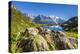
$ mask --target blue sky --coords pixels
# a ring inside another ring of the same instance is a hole
[[[15,4],[16,8],[22,12],[22,13],[26,13],[34,15],[40,15],[38,14],[49,16],[57,16],[65,19],[69,19],[70,18],[78,15],[78,6],[76,5],[71,5],[61,4],[57,4],[43,3],[38,3],[28,2],[24,2],[14,1],[13,3]]]

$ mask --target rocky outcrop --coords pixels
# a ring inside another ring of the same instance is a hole
[[[39,28],[28,28],[23,32],[21,34],[22,37],[19,43],[18,42],[18,47],[22,49],[22,52],[26,52],[37,51],[45,51],[54,50],[58,50],[71,49],[75,49],[75,48],[71,41],[69,41],[71,40],[67,38],[65,34],[65,32],[59,31],[53,31],[44,29],[41,27],[37,27]],[[72,42],[75,44],[76,44],[74,41]]]
[[[57,49],[63,50],[66,49],[74,49],[73,45],[71,44],[68,38],[66,38],[65,34],[61,31],[56,31],[58,32],[52,31],[52,35],[55,43],[57,47]],[[53,34],[53,32],[54,32],[54,33]]]

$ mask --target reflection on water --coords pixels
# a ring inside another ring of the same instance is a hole
[[[63,31],[64,29],[64,27],[58,25],[56,26],[43,26],[43,28],[56,31]]]

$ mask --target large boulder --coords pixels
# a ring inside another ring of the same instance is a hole
[[[55,43],[56,44],[56,48],[61,50],[68,49],[74,49],[74,47],[70,42],[68,38],[66,37],[64,32],[60,31],[52,31],[52,35]]]
[[[28,30],[27,28],[23,37],[20,41],[19,46],[20,49],[21,47],[23,52],[36,51],[48,51],[49,49],[47,42],[40,34],[37,33],[39,32],[38,29],[34,28],[28,28]],[[27,35],[28,35],[28,36],[27,37]]]

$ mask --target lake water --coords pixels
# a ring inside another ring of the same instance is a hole
[[[64,29],[65,28],[60,26],[56,25],[58,26],[44,26],[43,28],[56,31],[63,31]]]

